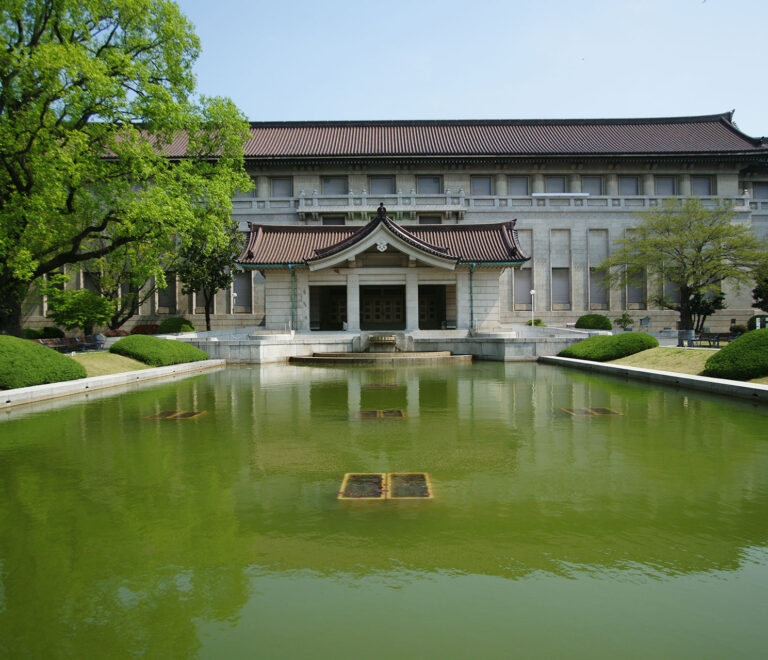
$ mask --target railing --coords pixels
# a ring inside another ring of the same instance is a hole
[[[234,213],[272,212],[364,212],[369,209],[372,214],[380,202],[390,210],[407,211],[450,210],[473,211],[533,209],[538,211],[550,209],[558,211],[569,209],[576,211],[619,210],[635,211],[652,209],[670,200],[685,200],[680,196],[596,196],[580,193],[560,193],[556,194],[536,193],[526,196],[488,196],[466,195],[463,189],[436,194],[418,194],[414,192],[377,195],[364,192],[341,195],[322,195],[314,191],[308,195],[302,190],[297,197],[285,198],[236,198],[233,202]],[[710,207],[726,202],[741,210],[768,210],[768,200],[753,200],[748,196],[714,196],[702,198],[703,206]]]

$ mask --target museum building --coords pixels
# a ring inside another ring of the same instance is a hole
[[[651,330],[674,327],[679,315],[652,303],[659,292],[673,300],[677,293],[664,281],[651,280],[607,289],[598,266],[639,220],[638,213],[658,208],[666,201],[697,197],[705,205],[730,204],[737,222],[746,223],[760,238],[768,238],[768,140],[742,134],[729,113],[702,116],[641,119],[253,122],[245,149],[246,167],[254,182],[253,190],[233,199],[233,218],[248,238],[232,287],[217,294],[212,320],[214,329],[263,325],[268,329],[323,330],[449,328],[495,330],[539,316],[547,324],[566,324],[591,311],[617,317],[625,310]],[[129,325],[182,314],[204,328],[203,305],[196,295],[184,295],[171,273],[168,288],[158,291]],[[725,283],[728,308],[711,319],[711,327],[725,330],[733,318],[743,323],[753,313],[749,288],[734,289]],[[171,144],[168,157],[183,157],[184,142]],[[41,322],[44,308],[39,305],[29,312]]]

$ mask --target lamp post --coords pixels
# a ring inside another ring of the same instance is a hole
[[[534,327],[534,298],[536,291],[533,289],[530,290],[531,300],[531,327]]]

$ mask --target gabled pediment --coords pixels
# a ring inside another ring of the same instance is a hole
[[[380,217],[345,240],[336,245],[316,250],[316,256],[306,261],[310,270],[314,271],[339,265],[356,258],[356,256],[373,248],[383,253],[389,250],[395,250],[406,255],[411,259],[418,260],[430,266],[451,270],[455,268],[458,258],[449,254],[447,248],[432,245],[417,238],[387,217]]]

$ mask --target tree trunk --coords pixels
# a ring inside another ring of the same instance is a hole
[[[689,306],[685,300],[681,299],[680,308],[680,330],[694,330],[693,316]]]
[[[13,279],[0,280],[0,334],[11,335],[19,337],[23,337],[22,328],[22,305],[26,297],[29,290],[29,283],[20,281]]]
[[[210,315],[210,311],[213,301],[215,293],[209,297],[207,292],[203,290],[203,294],[205,302],[205,315],[206,331],[211,331]]]

